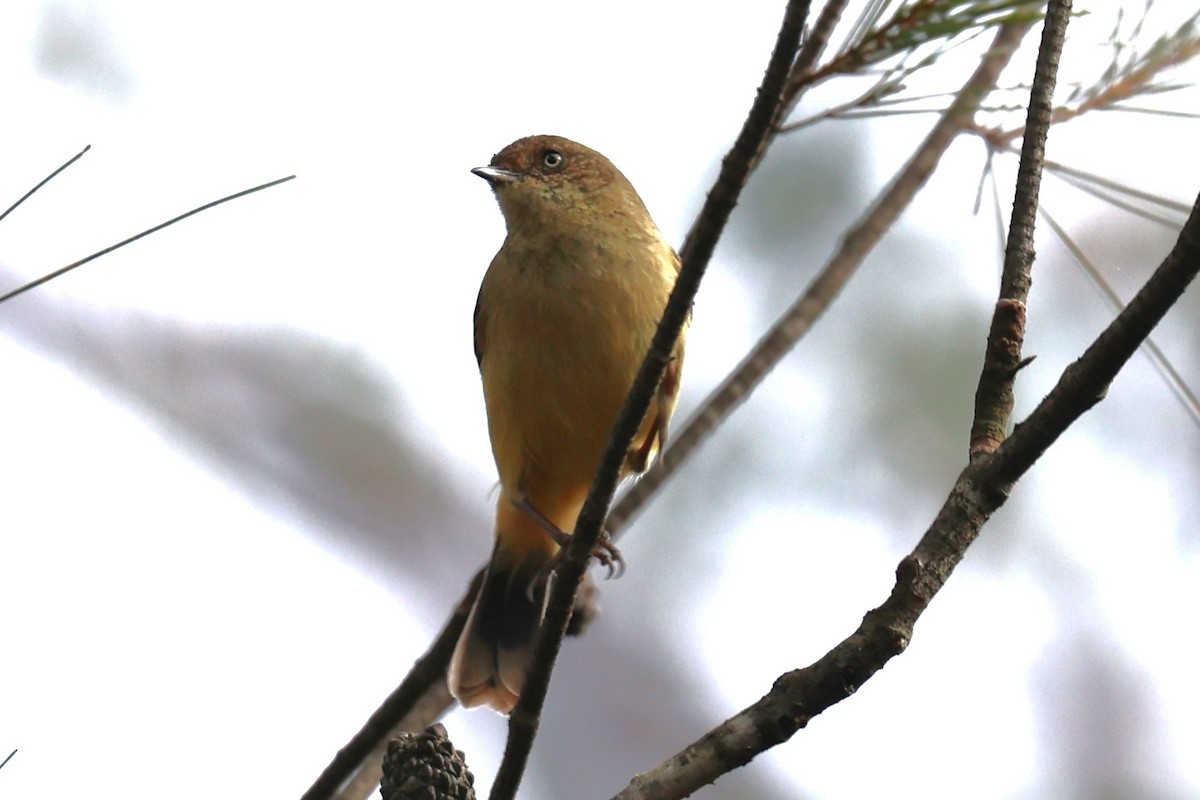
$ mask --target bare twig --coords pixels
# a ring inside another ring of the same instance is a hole
[[[574,604],[575,594],[598,540],[630,446],[643,419],[667,365],[713,251],[744,186],[754,160],[771,133],[779,109],[788,74],[796,56],[810,0],[789,0],[766,71],[742,130],[724,160],[718,178],[681,249],[681,271],[651,345],[625,403],[563,559],[550,589],[545,615],[534,649],[531,669],[523,685],[520,699],[510,718],[506,750],[490,795],[493,800],[508,800],[515,796],[535,737],[553,666]]]
[[[1071,0],[1050,0],[1036,64],[1017,178],[1016,191],[1009,228],[999,295],[994,311],[975,400],[974,420],[970,434],[969,452],[972,458],[994,451],[1004,439],[1013,409],[1015,376],[1023,363],[1021,351],[1025,332],[1026,300],[1029,291],[1034,253],[1033,239],[1046,140],[1052,120],[1054,91],[1061,52],[1071,8]]]
[[[908,55],[929,44],[949,42],[964,34],[1018,22],[1034,22],[1037,15],[1033,9],[1041,4],[1027,0],[989,0],[985,2],[944,4],[933,2],[897,3],[894,13],[884,22],[881,18],[886,7],[884,3],[871,3],[860,17],[844,48],[825,64],[797,78],[790,88],[796,89],[817,84],[836,74],[860,74],[864,68],[881,63],[898,55]],[[931,60],[921,66],[929,66]]]
[[[381,759],[386,751],[388,740],[403,731],[421,731],[440,718],[454,702],[448,690],[446,675],[452,653],[484,575],[484,569],[480,567],[450,618],[429,648],[415,663],[398,688],[385,700],[364,725],[340,751],[303,796],[301,800],[364,800],[377,790],[381,774]],[[576,636],[595,613],[594,602],[580,593],[568,633]]]
[[[1189,206],[1185,203],[1133,187],[1115,180],[1050,159],[1043,159],[1043,168],[1073,186],[1098,198],[1150,220],[1168,225],[1173,230],[1178,227],[1189,212]],[[1018,150],[1006,142],[998,142],[992,138],[990,129],[973,127],[966,130],[979,136],[989,149],[989,156],[997,152],[1019,154]],[[1172,220],[1158,215],[1149,214],[1142,210],[1135,210],[1131,203],[1117,199],[1118,195],[1178,213],[1178,218]]]
[[[1074,178],[1132,198],[1138,199],[1163,208],[1178,212],[1181,216],[1173,225],[1178,225],[1189,211],[1188,206],[1184,203],[1162,197],[1153,193],[1137,189],[1099,175],[1047,159],[1045,163],[1045,168],[1055,174]]]
[[[841,18],[849,0],[827,0],[813,25],[806,35],[800,51],[790,72],[782,103],[780,107],[776,127],[789,116],[799,103],[810,85],[809,79],[828,43],[835,27]]]
[[[1200,119],[1200,113],[1140,106],[1133,106],[1125,104],[1113,105],[1101,110],[1128,112],[1140,115],[1153,115],[1173,118],[1188,119]]]
[[[363,779],[369,782],[368,795],[378,781],[379,758],[371,758],[373,751],[385,749],[388,736],[398,729],[422,730],[444,711],[451,701],[445,680],[448,663],[464,626],[474,597],[482,580],[482,570],[475,579],[432,645],[415,663],[405,678],[342,749],[303,795],[301,800],[322,800],[333,797],[361,764],[370,763],[374,770]],[[417,719],[406,720],[415,709],[427,707],[433,716],[430,720]],[[428,706],[421,701],[435,691],[440,701]],[[351,789],[351,796],[366,797]]]
[[[962,31],[932,52],[918,59],[905,58],[880,72],[875,83],[853,99],[794,121],[779,125],[778,133],[789,133],[806,128],[828,119],[852,119],[915,114],[942,114],[946,108],[890,109],[884,107],[941,97],[955,98],[958,92],[944,92],[924,95],[904,96],[907,81],[915,74],[938,63],[949,51],[968,44],[995,25]],[[810,85],[802,75],[798,87],[800,95]],[[1029,14],[1014,16],[1014,21]],[[866,75],[870,70],[862,69],[861,74]],[[906,55],[915,57],[915,50]]]
[[[1174,231],[1178,228],[1180,221],[1169,216],[1152,210],[1125,199],[1133,190],[1126,192],[1108,190],[1097,185],[1056,170],[1047,161],[1046,170],[1067,184],[1111,206]],[[1184,207],[1185,215],[1188,210]]]
[[[955,137],[970,125],[977,105],[991,89],[1032,23],[1023,21],[1002,25],[977,69],[964,84],[957,97],[915,153],[857,223],[844,237],[840,247],[799,299],[773,325],[736,369],[702,402],[699,410],[684,424],[662,460],[621,498],[609,516],[609,528],[616,531],[629,522],[658,488],[668,480],[719,424],[752,393],[767,374],[811,328],[885,233],[922,188]]]
[[[949,577],[991,514],[1006,500],[1013,485],[1068,426],[1102,398],[1110,382],[1200,271],[1200,196],[1174,248],[1138,294],[1077,361],[1068,367],[1047,397],[996,451],[973,460],[961,473],[941,510],[914,550],[897,565],[895,586],[884,603],[866,614],[856,631],[810,666],[780,676],[766,695],[654,769],[635,777],[613,800],[668,800],[682,798],[793,735],[824,710],[850,696],[891,659],[907,647],[917,620]]]
[[[51,173],[27,192],[0,215],[0,222],[55,177],[74,163],[90,150],[91,145],[87,145],[78,153],[60,166]]]
[[[1118,56],[1123,50],[1118,34],[1114,32],[1113,45],[1115,49],[1114,61],[1094,85],[1074,93],[1066,104],[1054,109],[1052,121],[1055,125],[1067,122],[1093,111],[1116,109],[1118,104],[1135,97],[1157,94],[1181,88],[1177,85],[1161,85],[1153,82],[1162,72],[1200,56],[1200,12],[1197,12],[1176,29],[1156,41],[1145,54],[1135,57],[1126,64],[1119,63]],[[996,142],[1010,142],[1025,135],[1025,125],[1006,130],[994,130],[990,135]],[[1131,34],[1130,40],[1140,34],[1144,17]]]
[[[80,260],[65,266],[0,296],[0,304],[54,279],[72,270],[122,247],[197,214],[229,201],[269,188],[294,179],[296,175],[291,175],[238,192],[205,204],[141,232],[122,241],[98,251]]]
[[[784,98],[783,109],[786,115],[802,98],[804,92],[802,85],[805,79],[815,68],[848,4],[849,0],[827,0],[816,20],[806,35],[799,54],[789,76]]]
[[[779,126],[778,133],[791,133],[829,119],[843,119],[854,118],[851,112],[860,111],[862,116],[879,116],[885,113],[930,113],[935,110],[925,109],[885,112],[879,107],[885,102],[888,95],[900,90],[902,84],[903,74],[894,76],[886,76],[864,92],[855,98],[801,119]],[[869,107],[872,111],[861,111]]]
[[[995,470],[997,486],[1011,484],[1025,472],[1069,425],[1104,397],[1111,381],[1200,271],[1200,197],[1198,197],[1172,251],[1137,294],[1080,358],[1068,367],[1054,387],[987,463],[988,470]]]
[[[1147,336],[1143,344],[1150,361],[1196,425],[1200,428],[1200,398],[1151,336]],[[1124,306],[1124,302],[1101,272],[1060,224],[1042,207],[1038,211],[1078,265],[1095,285],[1113,310],[1118,313]]]

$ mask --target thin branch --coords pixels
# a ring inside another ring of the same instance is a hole
[[[945,503],[915,549],[897,565],[895,586],[883,604],[867,613],[857,630],[810,666],[781,675],[766,695],[653,769],[634,778],[613,800],[667,800],[684,797],[795,734],[817,715],[852,694],[908,645],[916,622],[958,564],[988,518],[1007,499],[1013,485],[1068,426],[1103,397],[1109,383],[1200,271],[1200,196],[1174,248],[1138,294],[1077,361],[1068,367],[1048,396],[996,451],[973,460],[961,473]]]
[[[972,459],[994,451],[1004,439],[1015,402],[1013,389],[1017,372],[1023,364],[1021,351],[1025,332],[1026,300],[1029,291],[1034,254],[1033,240],[1046,140],[1053,116],[1053,96],[1061,52],[1071,11],[1071,0],[1050,0],[1036,64],[1009,228],[999,296],[993,314],[982,368],[975,397],[975,407],[969,449]]]
[[[1196,425],[1200,428],[1200,399],[1153,338],[1148,336],[1144,341],[1143,346],[1156,370]],[[1076,263],[1096,286],[1111,308],[1118,313],[1124,306],[1123,301],[1101,272],[1060,224],[1042,207],[1039,212],[1070,254]]]
[[[809,85],[808,81],[828,43],[831,36],[850,0],[827,0],[816,21],[807,34],[796,60],[790,72],[779,114],[781,120],[787,118],[799,103]]]
[[[846,51],[860,47],[868,33],[877,26],[888,5],[890,0],[867,0],[855,21],[846,39],[845,45],[841,53],[836,54],[835,59],[843,57]]]
[[[1132,198],[1138,199],[1177,212],[1181,215],[1186,215],[1189,211],[1188,206],[1184,203],[1131,187],[1103,176],[1047,159],[1044,163],[1046,169],[1061,176],[1068,176]],[[1178,220],[1173,226],[1179,224]]]
[[[59,174],[78,160],[91,149],[90,143],[78,153],[60,166],[51,173],[27,192],[0,215],[0,222],[39,190]]]
[[[378,772],[379,758],[370,759],[372,751],[385,746],[388,736],[406,721],[414,709],[426,706],[422,701],[432,690],[439,690],[445,698],[440,708],[435,704],[431,709],[435,718],[443,712],[451,700],[446,686],[445,675],[453,650],[464,627],[472,602],[482,580],[482,570],[476,576],[464,597],[427,651],[416,661],[405,678],[343,748],[302,796],[300,800],[326,800],[333,797],[361,764],[371,763]],[[405,725],[405,729],[420,730],[430,723],[417,720]],[[370,792],[374,792],[375,777],[370,783]]]
[[[1001,247],[1006,238],[1005,222],[1003,216],[1002,205],[1000,195],[1000,186],[994,169],[992,169],[991,181],[992,195],[992,199],[994,211],[994,219],[996,227],[996,240],[997,248]],[[989,151],[989,161],[991,157],[991,151]]]
[[[1162,109],[1140,106],[1123,105],[1113,105],[1101,110],[1114,111],[1130,112],[1142,115],[1154,115],[1174,118],[1193,119],[1200,119],[1200,113],[1179,111],[1178,110]]]
[[[1113,195],[1121,195],[1176,212],[1181,216],[1174,220],[1143,212],[1138,215],[1157,222],[1167,223],[1173,229],[1179,226],[1189,212],[1189,206],[1185,203],[1142,190],[1092,172],[1073,167],[1050,159],[1043,159],[1043,168],[1073,186],[1096,197],[1133,213],[1138,213],[1131,204],[1120,201]],[[1020,152],[1006,142],[999,142],[993,138],[991,129],[972,127],[967,130],[979,136],[987,146],[990,153],[1000,152],[1016,154]]]
[[[802,78],[814,69],[848,0],[828,0],[813,29],[801,33],[802,42],[789,69],[785,85],[781,91],[780,101],[776,104],[768,132],[760,139],[757,150],[751,159],[746,179],[757,169],[779,130],[780,124],[801,99],[807,87]]]
[[[303,796],[301,800],[363,800],[378,790],[382,772],[381,765],[389,740],[402,732],[422,731],[445,714],[454,701],[448,690],[446,675],[450,659],[484,575],[484,568],[480,568],[446,624],[427,650],[415,663],[398,688],[385,700],[364,725],[339,752]],[[596,613],[594,596],[581,594],[571,620],[569,635],[578,635]]]
[[[1107,204],[1145,220],[1158,224],[1171,230],[1176,230],[1180,223],[1180,219],[1172,219],[1166,215],[1157,213],[1146,208],[1141,207],[1124,199],[1119,195],[1070,175],[1053,170],[1047,162],[1046,170],[1057,177],[1062,181],[1084,193],[1096,198]]]
[[[987,462],[989,472],[995,470],[995,484],[1002,486],[1015,482],[1070,424],[1104,397],[1112,380],[1200,271],[1200,197],[1198,197],[1172,251],[1130,302],[1078,360],[1066,368],[1061,378],[1028,418],[1018,425],[1007,442]]]
[[[896,65],[879,71],[877,81],[869,88],[851,100],[795,121],[780,125],[778,133],[789,133],[811,126],[826,119],[837,119],[848,120],[910,114],[944,113],[945,108],[931,108],[894,110],[885,110],[883,106],[904,104],[940,97],[956,97],[956,92],[944,92],[914,96],[903,96],[905,81],[918,72],[935,64],[950,51],[967,45],[985,32],[988,28],[980,28],[958,34],[935,50],[910,64],[910,58],[915,52],[910,53]],[[802,75],[797,85],[798,96],[810,85]],[[863,68],[858,71],[862,74],[870,74],[873,70]]]
[[[871,107],[871,110],[860,109],[844,110],[836,110],[828,114],[828,118],[837,120],[848,121],[888,117],[942,114],[942,109],[933,108],[889,109]]]
[[[1032,9],[1037,4],[1025,0],[992,0],[988,2],[943,4],[932,2],[900,3],[886,21],[881,20],[886,3],[878,2],[870,4],[860,16],[843,49],[824,65],[803,77],[803,83],[808,86],[815,85],[837,74],[859,74],[863,69],[902,54],[909,54],[926,45],[937,42],[947,43],[964,34],[1018,22],[1034,22],[1038,15]]]
[[[789,0],[769,62],[742,130],[724,160],[717,179],[680,251],[681,271],[645,359],[634,382],[613,431],[597,475],[550,588],[545,615],[534,648],[531,667],[523,685],[519,701],[510,718],[507,746],[490,795],[493,800],[509,800],[515,796],[535,737],[554,664],[574,605],[576,592],[597,543],[629,449],[663,375],[718,240],[736,204],[758,153],[772,134],[790,68],[795,61],[809,7],[809,0]]]
[[[1176,90],[1182,86],[1154,84],[1153,80],[1163,71],[1180,65],[1200,55],[1200,35],[1197,31],[1200,15],[1199,11],[1171,33],[1162,37],[1153,44],[1148,52],[1124,65],[1119,63],[1120,46],[1115,49],[1113,62],[1096,84],[1084,91],[1075,91],[1066,105],[1056,108],[1053,113],[1053,124],[1060,124],[1077,118],[1089,112],[1114,108],[1116,104],[1132,98]],[[1025,126],[1020,126],[1010,130],[993,132],[996,141],[1011,141],[1025,135]],[[1127,39],[1132,42],[1141,32],[1143,17]],[[1120,45],[1119,32],[1114,31],[1113,44]],[[1169,115],[1180,112],[1161,112]]]
[[[869,112],[862,112],[859,116],[880,116],[887,112],[878,110],[888,99],[888,95],[901,90],[903,74],[893,76],[886,76],[855,98],[807,117],[779,126],[778,133],[791,133],[831,118],[849,119],[854,118],[853,112],[866,108],[875,109]],[[942,110],[929,109],[911,113],[925,113]],[[902,97],[898,102],[907,102]]]
[[[796,302],[778,319],[734,371],[702,403],[699,409],[683,426],[662,460],[621,498],[609,516],[609,528],[615,532],[631,520],[655,491],[666,482],[727,416],[749,396],[770,371],[809,330],[923,186],[954,139],[972,124],[973,115],[980,101],[991,89],[1033,23],[1023,20],[1001,26],[982,61],[920,147],[854,227],[847,232],[835,254]]]
[[[953,91],[942,91],[916,95],[909,95],[883,99],[876,104],[882,106],[889,106],[928,100],[943,99],[943,98],[951,100],[958,94]],[[924,110],[942,113],[945,109],[942,107],[934,107]],[[987,108],[982,103],[978,105],[978,110],[984,110]]]
[[[41,277],[1,296],[0,304],[54,279],[72,270],[122,247],[197,214],[229,201],[269,188],[294,179],[296,175],[291,175],[238,192],[200,206],[146,230]]]

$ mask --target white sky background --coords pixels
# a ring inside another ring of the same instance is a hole
[[[7,2],[0,13],[0,97],[7,121],[0,156],[0,200],[5,206],[86,143],[94,150],[0,226],[0,263],[30,279],[202,202],[292,172],[297,181],[196,217],[39,289],[88,308],[146,309],[190,323],[247,328],[283,324],[343,343],[380,365],[402,391],[416,428],[484,506],[493,475],[468,325],[480,277],[504,232],[489,190],[468,172],[509,141],[532,132],[562,133],[603,151],[633,180],[669,238],[679,243],[754,93],[783,4],[739,3],[735,12],[647,2],[580,6],[538,2],[345,6],[210,2],[186,11],[176,4]],[[0,775],[0,796],[38,800],[86,785],[97,796],[297,796],[427,644],[432,618],[315,544],[284,511],[255,505],[155,421],[17,340],[0,339],[5,385],[4,527],[0,534],[0,756],[21,749]],[[1050,603],[1036,571],[973,572],[968,561],[920,624],[914,646],[855,697],[750,769],[776,769],[810,797],[878,797],[918,770],[926,796],[1016,797],[1044,778],[1029,686],[1070,624]],[[1192,636],[1180,632],[1200,601],[1195,512],[1176,476],[1194,468],[1200,435],[1140,358],[1109,403],[1154,401],[1172,420],[1177,448],[1130,460],[1131,448],[1109,446],[1120,416],[1087,421],[1058,445],[1027,486],[1046,531],[1068,531],[1054,542],[1102,618],[1091,619],[1144,675],[1162,746],[1147,756],[1146,770],[1167,797],[1200,794],[1200,701]],[[809,506],[800,498],[757,509],[740,534],[692,628],[715,695],[714,723],[761,694],[779,672],[819,657],[886,594],[899,555],[877,520]],[[1121,118],[1107,140],[1086,127],[1059,138],[1086,166],[1188,202],[1200,182],[1194,159],[1182,170],[1175,156],[1195,131],[1153,118]],[[740,294],[727,250],[718,252],[689,347],[689,402],[694,404],[765,325]],[[961,142],[903,225],[975,256],[995,251],[990,215],[968,216],[982,148]],[[797,608],[817,607],[800,640],[721,621],[755,618],[756,586],[794,583],[788,568],[806,562],[857,564],[837,581],[791,585]],[[46,13],[81,26],[95,77],[75,80],[38,69],[35,49]],[[499,721],[478,713],[453,715],[452,734],[486,787],[497,760]],[[881,186],[932,118],[878,122],[865,154]],[[904,743],[860,722],[868,706],[909,716],[913,696],[927,698]],[[1154,129],[1162,152],[1133,164],[1088,155]],[[353,684],[344,679],[345,653],[310,648],[336,636],[367,644]],[[828,419],[830,397],[792,377],[807,420]],[[1019,387],[1027,410],[1056,376],[1059,364]],[[1057,335],[1082,346],[1096,331],[1032,329],[1045,347]],[[836,530],[836,535],[777,542],[777,528]],[[1129,502],[1090,508],[1107,487],[1120,487]],[[751,664],[739,658],[739,636],[764,648]],[[1081,224],[1090,205],[1073,214],[1061,203],[1060,222]],[[979,297],[992,296],[994,273],[980,272]],[[295,735],[267,736],[283,718]],[[984,665],[969,657],[994,647]]]

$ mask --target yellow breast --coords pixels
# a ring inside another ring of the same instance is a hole
[[[537,493],[585,490],[591,482],[619,411],[651,340],[675,278],[674,257],[668,246],[650,246],[572,253],[569,245],[552,252],[525,253],[501,250],[484,280],[480,298],[482,332],[486,345],[481,366],[493,450],[504,490]]]

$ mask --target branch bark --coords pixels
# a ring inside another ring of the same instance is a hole
[[[1200,271],[1200,200],[1198,196],[1174,248],[1131,302],[1075,363],[1065,369],[1056,385],[1031,414],[995,452],[979,456],[963,470],[940,511],[914,550],[897,565],[895,586],[883,604],[867,613],[857,630],[812,665],[780,676],[765,696],[649,772],[637,776],[612,800],[666,800],[684,797],[791,736],[815,716],[850,695],[908,645],[918,618],[952,573],[990,515],[1005,502],[1014,484],[1074,421],[1103,398],[1112,380]]]
[[[1033,242],[1046,140],[1052,122],[1054,90],[1061,51],[1071,10],[1071,0],[1051,0],[1048,7],[1031,91],[999,294],[989,331],[983,366],[976,393],[974,418],[970,434],[969,456],[975,458],[994,451],[1004,440],[1015,402],[1014,387],[1016,374],[1023,365],[1022,352],[1027,310],[1026,301],[1031,284],[1034,255]]]

